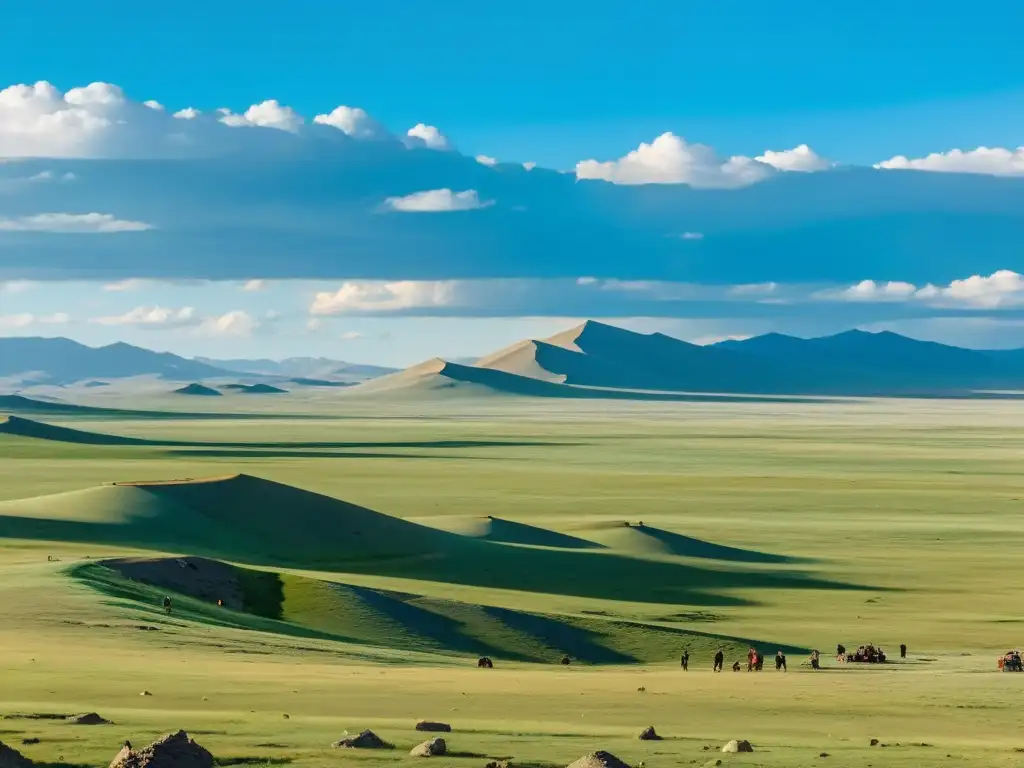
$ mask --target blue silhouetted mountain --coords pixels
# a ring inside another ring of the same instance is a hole
[[[169,380],[186,381],[193,379],[232,376],[229,371],[169,353],[160,353],[120,342],[100,347],[90,347],[66,338],[14,337],[0,339],[0,376],[25,376],[31,374],[37,380],[56,385],[86,380],[123,378],[144,375],[155,375]]]
[[[805,395],[962,396],[989,390],[1024,390],[1024,351],[978,351],[912,339],[891,332],[871,333],[855,330],[827,337],[804,339],[776,334],[706,346],[695,345],[661,334],[642,334],[601,323],[590,321],[545,340],[527,340],[482,358],[472,367],[434,360],[356,388],[360,391],[446,391],[502,393],[543,397],[605,397],[646,399],[661,394]]]

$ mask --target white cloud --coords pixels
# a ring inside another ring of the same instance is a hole
[[[94,323],[111,326],[130,326],[144,328],[176,328],[192,326],[196,326],[202,323],[202,319],[193,307],[183,307],[179,309],[168,308],[159,306],[139,306],[122,315],[97,317],[92,319]]]
[[[994,308],[1024,304],[1024,275],[1008,270],[999,270],[987,277],[976,275],[960,280],[955,280],[943,289],[929,285],[921,290],[922,298],[941,298],[975,307]]]
[[[36,315],[29,313],[22,313],[10,315],[0,315],[0,329],[13,329],[24,328],[35,325],[61,325],[69,323],[71,319],[67,313],[60,312],[48,315]]]
[[[482,201],[476,190],[468,190],[460,192],[454,192],[449,188],[418,192],[402,197],[390,197],[385,200],[384,204],[386,208],[399,212],[449,212],[474,210],[492,206],[494,201]]]
[[[306,326],[307,330],[313,332],[320,330],[322,326],[322,321],[317,318],[311,318],[307,321]]]
[[[143,222],[118,219],[111,214],[93,213],[82,214],[60,213],[46,213],[10,218],[0,218],[0,231],[15,232],[84,233],[106,234],[144,231],[154,229],[153,225]]]
[[[927,285],[920,287],[904,282],[876,282],[872,280],[864,280],[845,289],[822,291],[815,294],[813,298],[847,301],[918,301],[933,307],[991,309],[1024,306],[1024,276],[1011,270],[999,270],[988,276],[974,275],[967,278],[954,280],[945,286]]]
[[[667,131],[649,143],[641,143],[639,147],[618,160],[605,162],[586,160],[576,164],[577,179],[601,179],[619,184],[687,184],[694,187],[713,188],[728,188],[745,186],[763,180],[776,171],[773,167],[748,157],[736,156],[722,160],[710,146],[690,143]]]
[[[248,313],[242,310],[235,310],[222,315],[206,318],[200,325],[200,331],[208,335],[238,337],[248,337],[261,326],[260,321]]]
[[[729,290],[730,294],[736,296],[754,296],[769,295],[775,293],[779,286],[776,282],[764,282],[766,283],[747,284],[743,284],[732,286]]]
[[[855,285],[848,288],[837,297],[849,301],[900,301],[911,297],[919,290],[913,284],[896,281],[890,281],[886,283],[877,283],[872,280],[863,280]]]
[[[417,147],[422,147],[435,150],[449,150],[454,149],[447,137],[443,135],[439,129],[434,126],[427,125],[423,123],[420,123],[409,129],[407,133],[407,142],[410,146]]]
[[[199,117],[201,113],[199,110],[192,107],[187,107],[173,113],[172,117],[176,119],[185,120],[193,120]]]
[[[138,290],[146,288],[151,284],[148,280],[136,278],[127,279],[103,285],[103,290],[109,292],[126,292]]]
[[[876,164],[875,168],[957,173],[969,173],[1002,176],[1024,175],[1024,147],[1013,149],[980,147],[968,151],[956,149],[943,153],[933,153],[921,158],[910,158],[900,155]]]
[[[690,241],[700,240],[704,239],[704,234],[699,232],[683,232],[679,237],[683,240],[692,240]]]
[[[332,315],[353,312],[384,312],[415,308],[447,306],[454,303],[456,283],[452,281],[404,281],[388,282],[367,281],[363,282],[346,282],[335,292],[317,292],[309,312],[314,315]]]
[[[13,294],[17,293],[21,293],[31,289],[34,284],[30,281],[25,281],[14,281],[0,282],[0,291]]]
[[[165,111],[164,106],[159,102],[155,100],[147,100],[143,102],[143,105],[150,109],[161,112]]]
[[[493,166],[497,164],[498,160],[496,158],[481,154],[475,157],[475,160],[479,163],[483,165],[489,166]]]
[[[390,135],[387,130],[364,110],[343,105],[335,108],[332,112],[315,116],[314,123],[331,126],[338,129],[354,139],[365,140],[386,137]]]
[[[349,331],[342,334],[342,340],[356,340],[365,336],[361,332],[353,331]]]
[[[243,114],[239,115],[227,112],[220,118],[220,122],[232,127],[264,127],[287,131],[292,133],[297,132],[304,122],[303,118],[290,107],[281,105],[276,99],[271,99],[258,104],[251,105]]]
[[[577,278],[577,284],[583,286],[587,286],[596,284],[599,282],[597,278],[590,276],[584,276]]]
[[[528,161],[521,164],[526,171],[532,171],[537,165],[537,163],[532,161]]]
[[[781,171],[806,172],[824,171],[834,166],[832,162],[820,156],[806,144],[802,144],[792,149],[780,151],[767,150],[755,159],[760,162],[771,166]]]
[[[268,285],[268,281],[261,279],[253,279],[248,281],[243,285],[242,290],[246,292],[258,292],[264,290]]]

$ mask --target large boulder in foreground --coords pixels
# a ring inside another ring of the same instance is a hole
[[[630,768],[628,765],[610,753],[603,751],[598,751],[581,758],[569,765],[568,768]]]
[[[745,740],[731,740],[720,750],[724,753],[752,753],[754,750],[749,741]]]
[[[415,726],[415,731],[426,732],[443,732],[447,733],[453,731],[450,725],[445,723],[429,721],[418,721]]]
[[[414,757],[427,757],[442,756],[447,753],[447,746],[445,740],[439,737],[435,737],[414,747],[409,754]]]
[[[31,760],[23,756],[16,750],[7,746],[2,742],[0,742],[0,768],[32,768],[33,764]]]
[[[370,730],[365,730],[356,736],[343,738],[332,745],[335,748],[381,749],[391,748],[392,746],[380,738]]]
[[[127,743],[110,764],[110,768],[213,768],[213,755],[188,737],[184,730],[168,735],[140,750],[135,750]]]

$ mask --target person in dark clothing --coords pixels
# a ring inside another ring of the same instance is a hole
[[[787,669],[786,657],[780,649],[777,653],[775,661],[777,671],[786,671]]]
[[[732,670],[735,672],[739,672],[741,669],[741,665],[739,661],[735,661],[733,665]]]
[[[756,655],[755,667],[755,671],[762,671],[764,663],[764,655],[760,654]]]
[[[812,669],[816,670],[820,670],[820,660],[819,662],[820,655],[818,650],[813,650],[810,659]]]
[[[163,598],[163,607],[166,613],[171,614],[171,599],[168,595]]]
[[[561,660],[561,664],[567,666],[571,663],[570,657],[566,655],[567,656],[563,656]]]
[[[724,653],[722,649],[719,649],[715,655],[714,660],[714,672],[720,672],[723,670],[724,660]]]
[[[684,672],[688,671],[688,667],[689,655],[688,650],[685,650],[681,657],[681,667]]]
[[[838,659],[845,660],[846,654],[846,648],[842,644],[838,644],[836,648],[836,655]]]
[[[901,644],[900,646],[900,650],[901,658],[906,658],[907,654],[907,648],[906,644]]]

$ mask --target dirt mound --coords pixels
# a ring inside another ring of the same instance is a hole
[[[201,599],[214,603],[218,600],[223,600],[224,606],[241,611],[244,606],[244,591],[239,582],[238,571],[231,566],[215,560],[193,557],[177,558],[148,559],[136,558],[104,561],[103,564],[129,579]]]
[[[109,768],[212,768],[214,761],[212,755],[205,749],[189,738],[183,730],[174,734],[170,734],[140,750],[133,750],[128,741],[111,763]]]
[[[598,751],[581,758],[569,765],[568,768],[629,768],[628,765],[610,753],[603,751]]]
[[[447,746],[445,740],[439,737],[435,737],[414,747],[410,752],[410,756],[417,757],[427,757],[442,756],[447,753]]]
[[[110,724],[112,723],[94,712],[71,716],[67,719],[69,723],[77,725],[103,725]]]
[[[750,753],[754,751],[752,746],[748,740],[730,740],[722,749],[722,753]]]
[[[174,394],[197,396],[222,396],[222,393],[217,390],[198,383],[192,383],[180,388],[173,390]]]
[[[643,740],[660,740],[663,738],[657,734],[653,726],[648,726],[638,735],[638,739]]]
[[[353,737],[347,737],[336,742],[332,746],[336,748],[382,749],[389,749],[393,746],[382,740],[370,730],[366,730]]]
[[[19,752],[12,748],[7,746],[2,742],[0,742],[0,768],[32,768],[33,764],[31,760],[22,756]]]
[[[415,731],[428,732],[451,732],[452,729],[450,725],[445,723],[429,721],[420,721],[415,726]]]

